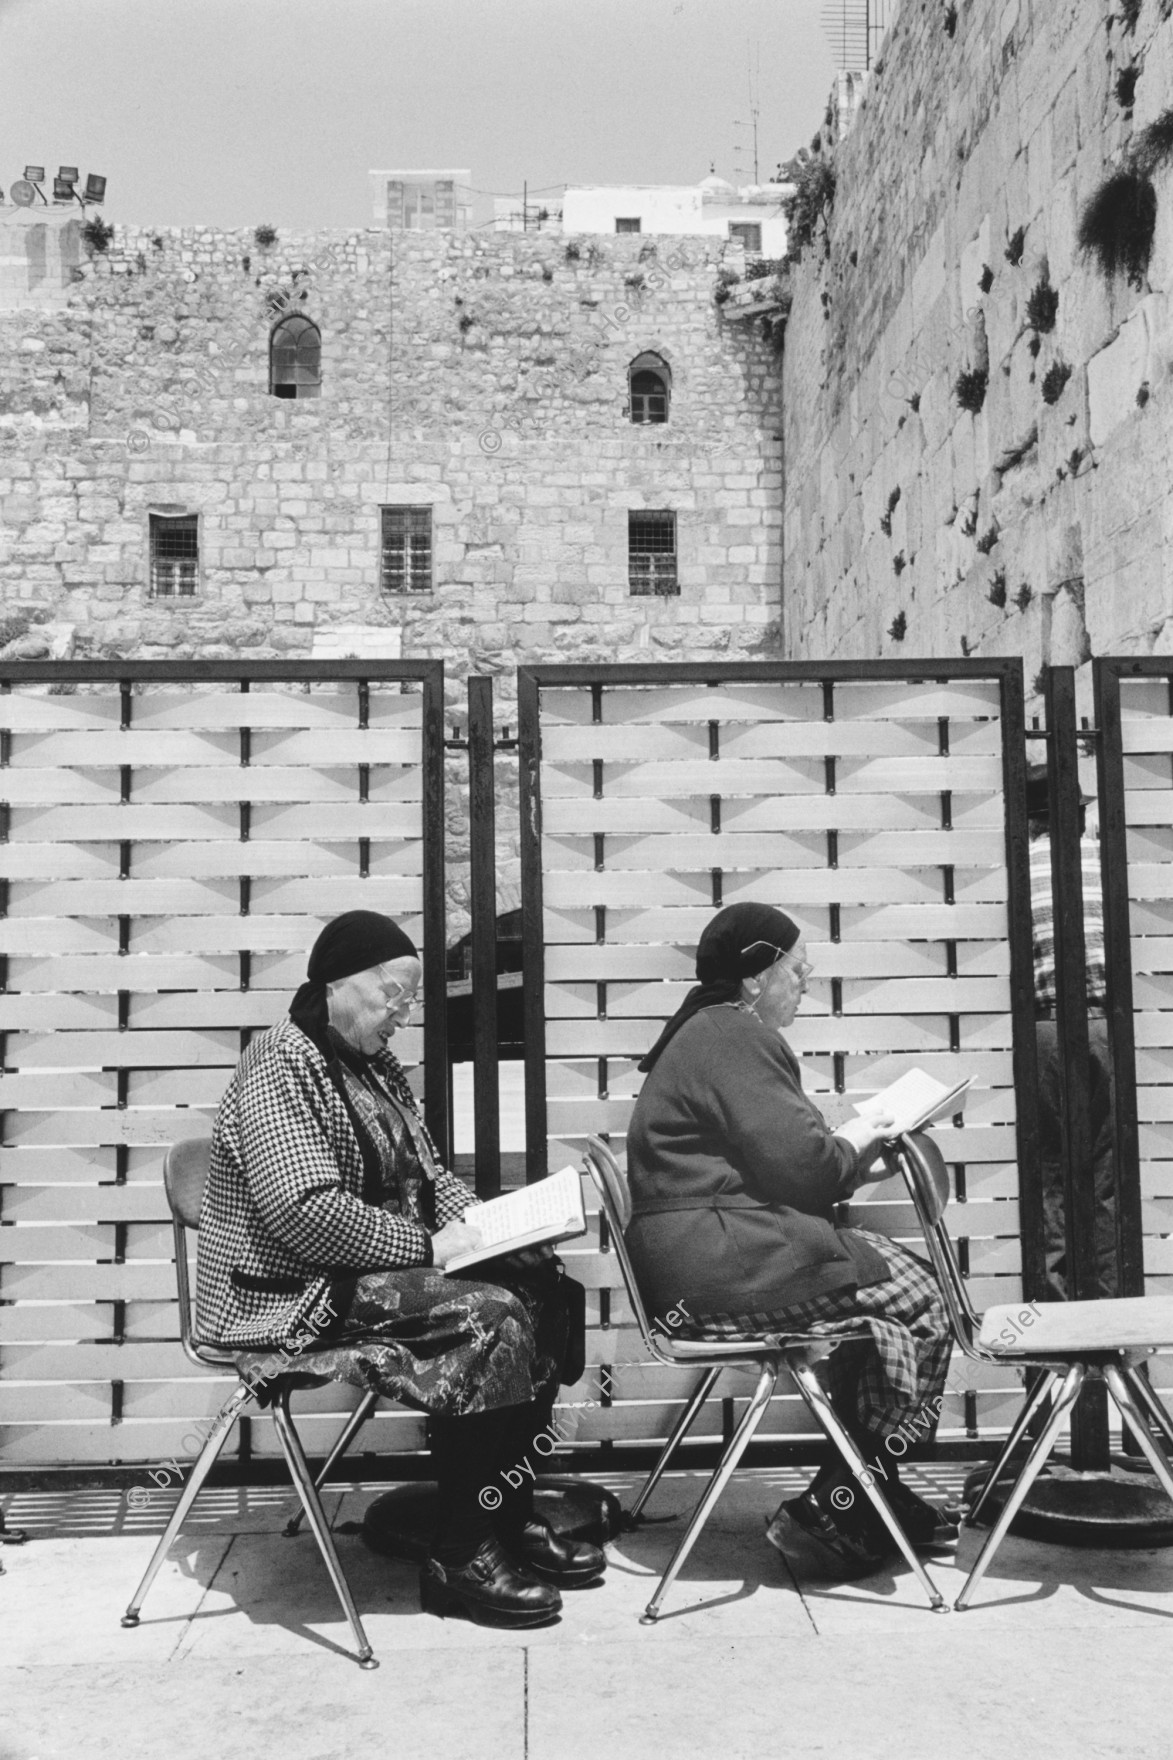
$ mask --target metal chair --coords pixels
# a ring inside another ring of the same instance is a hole
[[[583,1163],[600,1197],[630,1303],[645,1346],[655,1361],[676,1368],[699,1369],[703,1372],[628,1516],[634,1524],[724,1369],[756,1370],[758,1380],[745,1412],[691,1516],[671,1560],[641,1618],[641,1624],[654,1624],[667,1594],[760,1423],[783,1369],[791,1375],[809,1410],[866,1493],[925,1592],[934,1611],[947,1612],[948,1607],[904,1533],[847,1430],[842,1426],[811,1364],[847,1338],[830,1340],[797,1333],[773,1335],[746,1342],[668,1337],[656,1331],[648,1319],[626,1247],[624,1230],[632,1214],[627,1182],[608,1144],[590,1135]]]
[[[351,1417],[316,1483],[313,1479],[289,1409],[293,1389],[322,1381],[306,1370],[312,1362],[312,1349],[300,1355],[297,1370],[275,1376],[267,1383],[275,1427],[292,1478],[358,1649],[357,1661],[365,1670],[378,1667],[340,1564],[317,1489],[335,1459],[348,1444],[378,1397],[369,1394]],[[200,1210],[209,1170],[210,1139],[179,1140],[168,1149],[164,1164],[164,1183],[173,1223],[181,1341],[186,1356],[200,1367],[239,1373],[233,1355],[225,1349],[193,1341],[192,1308],[188,1261],[187,1230],[198,1231]],[[141,1606],[165,1557],[236,1422],[258,1398],[257,1390],[241,1377],[238,1385],[216,1414],[203,1447],[121,1623],[125,1628],[139,1625]]]
[[[954,1606],[962,1611],[969,1603],[1029,1489],[1053,1449],[1060,1428],[1086,1380],[1101,1378],[1167,1494],[1173,1499],[1173,1470],[1162,1446],[1149,1431],[1150,1421],[1168,1444],[1173,1444],[1173,1421],[1138,1369],[1143,1358],[1173,1348],[1173,1298],[1127,1298],[1051,1303],[1030,1309],[1022,1303],[991,1307],[979,1316],[972,1306],[944,1220],[950,1185],[939,1144],[923,1133],[902,1136],[884,1149],[889,1166],[902,1172],[917,1212],[959,1346],[972,1360],[1041,1371],[965,1521],[973,1525],[1040,1407],[1060,1382],[1055,1401],[1027,1455]]]

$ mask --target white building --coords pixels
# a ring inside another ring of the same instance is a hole
[[[377,226],[391,230],[464,231],[469,227],[472,207],[471,170],[463,169],[417,169],[371,170],[368,174],[372,188],[374,222]]]
[[[664,235],[710,235],[741,243],[748,254],[776,258],[785,254],[787,229],[781,203],[793,186],[776,182],[737,188],[713,173],[696,186],[641,185],[567,187],[563,199],[563,232],[576,234],[605,233]]]

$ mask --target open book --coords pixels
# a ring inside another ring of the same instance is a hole
[[[973,1078],[967,1077],[953,1087],[934,1079],[922,1070],[913,1069],[882,1091],[855,1105],[855,1111],[866,1118],[880,1112],[890,1112],[896,1120],[890,1133],[894,1136],[917,1130],[936,1119],[957,1112],[964,1104],[963,1097]]]
[[[463,1220],[483,1236],[480,1247],[450,1259],[443,1268],[446,1275],[457,1273],[473,1265],[525,1247],[555,1242],[585,1234],[587,1227],[578,1168],[571,1166],[525,1187],[468,1208]]]

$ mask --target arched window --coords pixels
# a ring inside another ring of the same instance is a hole
[[[270,338],[270,390],[272,395],[284,398],[311,398],[320,396],[321,382],[320,362],[321,340],[319,328],[303,315],[293,315],[284,318],[275,325]]]
[[[632,423],[663,423],[668,420],[671,380],[671,372],[666,362],[657,354],[645,353],[638,356],[629,366],[629,412]]]

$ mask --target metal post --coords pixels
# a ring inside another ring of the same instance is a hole
[[[1055,949],[1056,1015],[1059,1058],[1060,1132],[1064,1193],[1066,1275],[1068,1300],[1093,1300],[1100,1295],[1096,1248],[1096,1212],[1088,1091],[1089,1054],[1078,757],[1074,668],[1050,667],[1045,681],[1045,702],[1050,750],[1048,777]],[[1072,1414],[1072,1465],[1079,1470],[1106,1470],[1110,1464],[1107,1399],[1103,1384],[1093,1383],[1082,1395]]]
[[[482,1197],[496,1196],[501,1188],[498,1038],[493,694],[490,676],[473,676],[468,681],[468,737],[470,792],[470,863],[476,1192]]]
[[[444,769],[445,756],[443,663],[431,663],[423,679],[422,723],[424,1004],[425,1010],[424,1078],[425,1082],[424,1109],[426,1124],[445,1162],[451,1155],[447,1044],[447,1017]]]
[[[544,919],[541,832],[539,684],[532,668],[518,668],[519,774],[523,927],[523,998],[525,1045],[525,1093],[527,1184],[544,1177],[548,1170],[547,1125],[546,1121]]]

